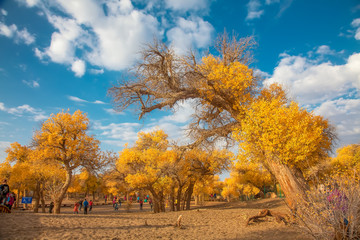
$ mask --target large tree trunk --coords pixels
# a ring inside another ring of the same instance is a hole
[[[40,200],[40,181],[37,181],[36,186],[34,193],[35,201],[34,205],[34,209],[33,211],[34,213],[38,213],[39,204]]]
[[[177,199],[176,204],[176,211],[180,211],[181,209],[181,200],[182,190],[183,186],[181,185],[179,185],[176,198]]]
[[[156,193],[154,189],[151,188],[149,189],[152,195],[153,199],[154,213],[156,213],[165,212],[165,208],[164,197],[162,192]]]
[[[191,199],[193,192],[194,187],[196,182],[191,180],[189,185],[186,191],[185,197],[186,203],[185,210],[190,210]]]
[[[275,161],[268,161],[268,163],[270,170],[274,175],[286,197],[286,201],[292,210],[296,211],[296,203],[300,201],[306,201],[306,192],[310,189],[301,171],[296,169],[291,168],[286,165],[279,163]]]
[[[70,185],[72,176],[72,172],[71,169],[67,169],[66,174],[66,179],[64,185],[63,185],[59,194],[55,200],[54,205],[54,213],[59,215],[61,206],[63,200]]]

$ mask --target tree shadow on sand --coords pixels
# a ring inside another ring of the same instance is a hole
[[[260,199],[256,200],[242,201],[228,202],[210,206],[195,207],[192,209],[257,209],[270,208],[274,208],[279,207],[284,205],[284,199],[281,199],[277,198],[275,199]]]

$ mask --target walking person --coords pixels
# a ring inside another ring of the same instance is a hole
[[[49,208],[49,213],[52,213],[54,206],[54,202],[51,202]]]
[[[83,200],[81,200],[77,203],[79,203],[79,211],[81,211],[83,203]]]
[[[8,180],[4,179],[2,184],[0,186],[0,203],[1,205],[5,205],[7,199],[7,195],[10,191],[9,192],[9,187],[7,183],[7,181]]]
[[[151,208],[151,212],[152,211],[153,205],[151,197],[149,200],[149,204]]]
[[[84,210],[84,214],[87,214],[88,206],[89,204],[87,200],[85,199],[83,203]]]
[[[140,210],[143,210],[143,200],[141,199],[139,200],[140,206]]]
[[[89,212],[91,212],[93,204],[93,201],[91,199],[89,202]]]
[[[7,195],[7,199],[6,206],[11,210],[13,203],[14,205],[15,198],[13,193],[11,192],[10,191]]]
[[[79,203],[77,202],[75,202],[73,211],[74,215],[75,213],[78,214],[79,210],[78,211],[79,207]]]

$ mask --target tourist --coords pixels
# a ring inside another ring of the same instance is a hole
[[[78,213],[79,209],[78,211],[79,207],[79,203],[77,202],[75,202],[73,211],[74,213],[75,215],[75,213],[78,214]]]
[[[15,195],[11,192],[10,191],[7,195],[6,207],[7,206],[11,211],[12,205],[13,205],[15,201],[15,197],[14,197]]]
[[[151,212],[152,211],[153,205],[151,197],[149,200],[149,204],[151,208]]]
[[[84,214],[87,214],[88,206],[89,204],[87,200],[85,199],[83,203],[84,209]]]
[[[91,211],[92,210],[93,202],[91,199],[89,202],[89,211]]]
[[[79,203],[79,211],[81,211],[83,203],[83,201],[81,200],[77,203]]]
[[[141,199],[139,199],[140,206],[140,210],[143,210],[143,200]]]
[[[5,178],[3,181],[3,184],[0,185],[0,203],[1,205],[5,205],[7,199],[7,195],[9,192],[9,187],[7,183],[7,181]]]
[[[51,202],[49,208],[49,213],[52,213],[54,206],[54,202]]]

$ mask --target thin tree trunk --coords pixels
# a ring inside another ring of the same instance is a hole
[[[33,211],[34,213],[38,213],[39,204],[40,200],[40,181],[37,181],[36,186],[34,193],[35,201],[34,205],[34,209]]]
[[[63,200],[65,196],[69,186],[70,186],[72,176],[72,172],[71,169],[67,169],[66,174],[66,179],[64,184],[62,188],[61,189],[60,193],[56,199],[55,198],[54,207],[54,213],[59,215],[61,206]]]
[[[176,210],[179,211],[181,210],[181,200],[182,190],[183,186],[179,185],[177,193],[177,199],[176,206]]]
[[[171,194],[171,198],[170,207],[171,211],[175,211],[175,186],[172,186]]]

